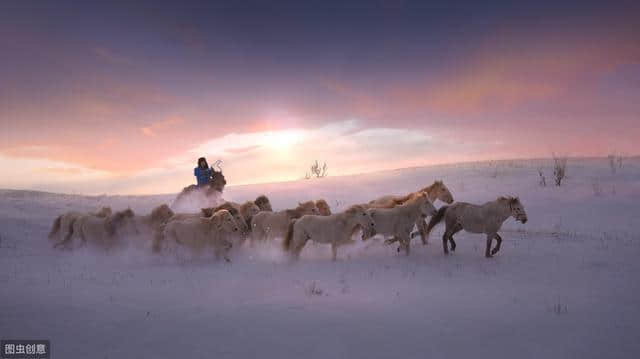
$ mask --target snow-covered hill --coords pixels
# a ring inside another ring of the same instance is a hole
[[[339,250],[339,262],[331,262],[329,247],[308,244],[299,263],[288,263],[277,245],[239,249],[230,265],[205,259],[183,262],[169,256],[159,257],[139,248],[104,254],[87,251],[60,251],[52,249],[46,235],[56,214],[69,210],[94,210],[107,204],[116,209],[130,207],[141,214],[162,203],[170,203],[174,196],[84,196],[5,190],[0,193],[0,337],[16,339],[51,339],[54,358],[409,358],[604,358],[630,358],[640,355],[640,309],[636,303],[640,294],[640,224],[640,159],[630,159],[613,175],[605,159],[571,159],[565,185],[552,188],[550,160],[488,162],[406,169],[354,176],[247,186],[228,186],[224,195],[227,200],[243,201],[267,193],[276,209],[291,207],[301,200],[325,198],[335,211],[386,194],[403,194],[442,179],[459,201],[484,202],[502,195],[519,195],[530,218],[525,226],[510,220],[505,223],[502,250],[494,259],[483,258],[484,237],[460,232],[457,253],[444,257],[439,239],[443,227],[437,227],[427,247],[416,242],[409,258],[374,240]],[[549,187],[539,187],[538,168],[544,169]]]

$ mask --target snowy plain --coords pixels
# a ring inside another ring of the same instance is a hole
[[[277,245],[237,249],[232,256],[232,263],[216,262],[208,258],[180,262],[170,255],[158,256],[138,246],[107,254],[89,250],[63,251],[53,249],[46,237],[55,216],[69,210],[93,211],[107,204],[115,209],[130,207],[139,215],[162,203],[171,203],[175,195],[135,196],[85,196],[10,190],[0,190],[0,337],[4,339],[51,339],[53,358],[518,358],[640,358],[640,158],[629,158],[613,175],[606,159],[569,159],[567,179],[561,187],[552,186],[551,160],[522,160],[483,162],[403,169],[362,175],[245,186],[226,186],[224,198],[240,202],[266,193],[276,210],[294,206],[298,201],[325,198],[335,212],[386,194],[405,194],[442,179],[458,201],[482,203],[503,195],[519,195],[530,219],[524,226],[510,218],[503,227],[503,250],[493,259],[484,258],[484,236],[461,232],[457,236],[457,252],[444,257],[440,239],[444,226],[436,227],[426,247],[416,239],[409,257],[375,240],[338,249],[338,261],[332,263],[328,246],[308,244],[299,263],[289,263]],[[539,186],[538,168],[544,169],[548,187]]]

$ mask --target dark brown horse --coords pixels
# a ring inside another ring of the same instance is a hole
[[[172,207],[177,203],[178,203],[186,196],[192,193],[197,191],[202,193],[205,197],[209,197],[216,194],[216,192],[219,194],[223,192],[224,188],[227,183],[222,171],[216,171],[212,166],[212,176],[210,182],[204,186],[190,185],[184,188],[178,195],[174,201]]]

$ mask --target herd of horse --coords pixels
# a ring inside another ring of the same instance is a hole
[[[132,240],[149,243],[153,252],[163,252],[174,246],[186,247],[197,254],[212,248],[216,257],[230,261],[229,254],[232,247],[242,245],[248,240],[250,247],[254,247],[256,243],[280,240],[283,248],[294,259],[298,257],[308,241],[331,245],[332,259],[336,261],[338,248],[343,245],[353,243],[358,239],[367,240],[376,236],[383,237],[386,244],[398,243],[398,253],[402,250],[409,256],[411,239],[419,235],[423,244],[427,244],[429,234],[435,225],[444,220],[445,230],[442,239],[444,254],[455,251],[456,243],[453,236],[461,230],[486,235],[485,257],[492,257],[500,250],[502,239],[498,233],[504,221],[511,217],[523,223],[527,222],[527,215],[519,198],[502,196],[493,201],[479,205],[463,202],[455,202],[452,194],[442,181],[436,181],[431,185],[403,196],[384,196],[363,204],[356,204],[339,213],[333,213],[325,199],[302,202],[292,209],[274,211],[268,198],[264,195],[243,203],[225,202],[219,206],[201,209],[199,213],[175,213],[166,203],[156,207],[147,215],[137,215],[130,209],[114,212],[108,206],[95,213],[66,212],[55,219],[49,235],[55,248],[71,248],[89,245],[109,250]],[[437,209],[432,205],[437,199],[447,204]],[[494,238],[497,244],[492,247]]]

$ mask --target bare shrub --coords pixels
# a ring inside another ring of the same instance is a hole
[[[550,309],[550,311],[556,315],[563,315],[568,313],[568,305],[561,303],[555,303]]]
[[[542,187],[546,187],[547,183],[546,182],[546,178],[544,174],[542,169],[539,168],[538,170],[539,178],[539,185]]]
[[[609,154],[607,158],[608,158],[608,160],[612,176],[613,175],[615,175],[618,167],[617,160],[618,162],[618,156],[615,154]]]
[[[320,288],[317,285],[315,281],[313,281],[305,288],[305,292],[307,296],[319,296],[323,295],[324,291]]]
[[[305,173],[305,179],[309,179],[313,177],[318,178],[322,178],[327,176],[328,174],[328,168],[326,163],[325,161],[321,167],[319,163],[316,159],[315,162],[311,165],[310,170],[310,172]]]
[[[554,153],[553,157],[554,163],[554,171],[553,176],[556,186],[561,186],[563,180],[565,179],[566,175],[567,161],[567,157],[561,156],[556,156]]]
[[[622,154],[618,156],[617,159],[618,168],[622,169],[621,168],[623,167],[623,161],[625,157],[625,156],[626,155]]]

